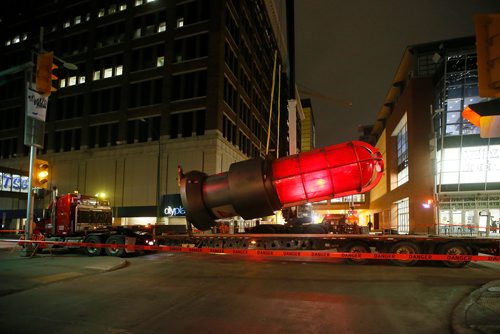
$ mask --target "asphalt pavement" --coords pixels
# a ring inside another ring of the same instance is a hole
[[[21,247],[15,244],[0,241],[0,297],[44,285],[60,281],[74,279],[86,275],[92,275],[97,273],[121,269],[128,265],[127,259],[106,256],[92,257],[85,256],[82,252],[70,252],[62,250],[28,256],[21,256]],[[459,334],[496,334],[500,333],[500,276],[499,280],[491,281],[471,293],[458,304],[452,314],[452,324],[453,332]],[[492,266],[498,269],[500,275],[500,264],[488,262],[483,265]]]

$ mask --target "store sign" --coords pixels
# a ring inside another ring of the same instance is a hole
[[[29,177],[16,174],[7,173],[3,172],[0,172],[0,191],[14,192],[18,192],[27,193],[29,188]]]
[[[165,208],[164,211],[165,216],[169,217],[176,216],[185,216],[185,210],[182,206],[176,207],[169,206]]]
[[[167,195],[163,195],[162,200],[162,211],[164,216],[169,217],[183,217],[186,215],[185,208],[183,207],[181,199],[180,194],[171,194]]]

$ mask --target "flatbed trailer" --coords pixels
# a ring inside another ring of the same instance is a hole
[[[455,260],[451,261],[441,261],[447,267],[462,267],[469,263],[468,256],[482,253],[496,256],[500,256],[500,235],[496,237],[464,237],[429,235],[364,234],[218,234],[198,233],[200,234],[165,235],[157,237],[160,245],[174,246],[189,245],[202,248],[235,249],[288,250],[292,251],[301,250],[327,250],[346,253],[352,253],[415,254],[434,254],[455,256]],[[390,259],[391,263],[402,266],[409,266],[414,265],[420,260],[425,260],[425,257],[416,256],[410,260]],[[369,261],[364,258],[348,258],[347,261],[358,264],[364,264]],[[455,261],[463,257],[464,261]]]

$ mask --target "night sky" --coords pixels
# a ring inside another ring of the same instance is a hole
[[[500,0],[324,0],[295,0],[296,66],[296,83],[303,92],[301,98],[310,97],[316,121],[316,146],[321,147],[345,141],[358,139],[358,125],[373,124],[385,98],[406,46],[448,39],[474,35],[473,15],[479,13],[500,13]],[[315,95],[305,94],[306,89]]]

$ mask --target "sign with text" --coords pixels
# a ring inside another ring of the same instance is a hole
[[[45,122],[48,103],[48,97],[43,96],[39,94],[35,91],[28,88],[27,92],[26,111],[28,117],[31,117],[43,122]]]

